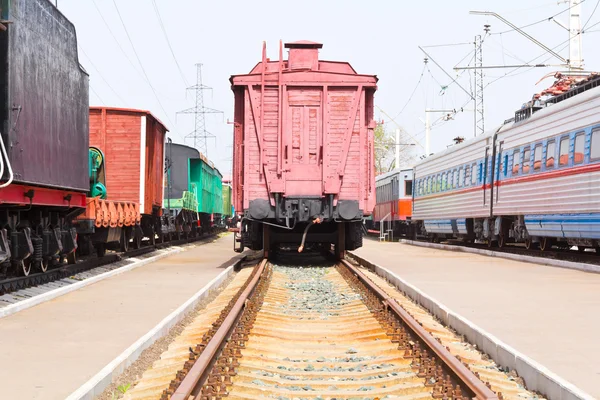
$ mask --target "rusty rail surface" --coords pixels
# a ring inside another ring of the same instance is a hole
[[[482,400],[496,400],[500,398],[479,379],[475,375],[475,374],[464,365],[430,334],[405,310],[392,298],[384,291],[376,285],[357,268],[346,260],[342,260],[340,263],[359,279],[367,288],[379,298],[384,306],[388,308],[417,336],[420,341],[438,357],[449,371],[453,374],[455,378],[471,391],[471,397]]]
[[[237,322],[245,308],[247,301],[254,291],[259,281],[267,263],[267,259],[263,259],[256,267],[251,279],[212,338],[208,343],[176,390],[170,397],[171,400],[187,400],[192,396],[196,396],[210,372],[211,368]]]

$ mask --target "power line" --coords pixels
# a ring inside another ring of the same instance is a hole
[[[158,8],[155,0],[152,0],[153,6],[159,22],[162,31],[166,40],[172,56],[176,64],[181,77],[186,87],[189,86],[189,85],[175,55],[174,51],[172,47],[165,28]]]
[[[495,79],[487,83],[485,87],[486,88],[492,84],[506,77],[520,75],[518,74],[512,74],[515,72],[525,67],[523,66],[519,66],[514,69]],[[552,50],[556,50],[559,46],[564,45],[559,51],[563,51],[568,45],[569,40],[563,42],[556,46]],[[527,65],[542,57],[548,53],[547,51],[545,52],[526,63]],[[542,62],[542,65],[554,57],[553,55],[552,55]],[[527,72],[537,67],[535,66],[531,66],[526,70],[521,73]]]
[[[143,80],[144,78],[133,62],[128,55],[121,45],[120,42],[115,35],[110,26],[104,17],[95,0],[92,0],[92,1],[102,20],[112,37],[123,54],[133,68]]]
[[[575,5],[572,6],[551,16],[535,22],[519,27],[518,28],[518,29],[522,29],[526,28],[545,22],[553,20],[556,17],[572,9]],[[517,30],[515,29],[512,29],[500,32],[492,33],[492,35],[497,35],[512,32]],[[581,0],[580,4],[586,1],[587,0]]]
[[[597,9],[600,4],[600,0],[598,0],[590,16],[584,25],[582,29],[582,32],[586,27],[587,25],[590,21],[594,15]]]
[[[90,83],[89,87],[90,89],[94,94],[100,101],[103,105],[107,105],[106,104],[96,91],[94,89]]]
[[[116,96],[125,106],[127,103],[116,91],[109,83],[104,77],[98,68],[93,62],[89,56],[81,46],[80,44],[79,47],[82,52],[88,60],[90,64],[96,71],[99,77],[103,80],[106,85]]]
[[[116,0],[113,0],[113,2],[121,23],[124,29],[127,36],[129,42],[133,50],[142,71],[158,103],[165,115],[167,119],[172,126],[174,125],[169,116],[163,105],[155,89],[151,83],[147,73],[146,72],[143,65],[130,36],[120,12],[117,5]]]
[[[420,75],[419,79],[414,89],[409,97],[409,98],[402,108],[400,112],[394,117],[394,120],[400,116],[411,101],[421,82],[424,75],[425,70],[428,64],[424,64],[423,68]]]
[[[515,76],[519,74],[514,74],[512,73],[526,66],[519,66],[503,75],[488,83],[485,87],[487,87],[492,84],[506,77],[511,76]],[[549,49],[553,51],[559,47],[563,46],[558,52],[562,51],[568,47],[571,40],[570,38],[560,43],[551,49]],[[549,53],[549,51],[545,51],[545,52],[526,63],[527,64],[531,64],[531,63]],[[537,66],[530,66],[527,70],[522,72],[523,73],[527,72],[531,70]],[[582,35],[588,32],[588,31],[581,30],[577,35]],[[600,24],[600,21],[599,21],[589,27],[590,29]],[[552,55],[541,63],[545,63],[554,57]]]

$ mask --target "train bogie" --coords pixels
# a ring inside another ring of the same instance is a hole
[[[240,221],[239,252],[245,246],[256,249],[284,243],[304,244],[308,236],[308,243],[333,243],[343,248],[347,236],[351,249],[361,245],[362,218],[370,214],[375,204],[375,187],[373,161],[373,97],[378,79],[372,75],[359,75],[348,63],[319,60],[318,54],[321,44],[310,42],[297,42],[284,45],[290,50],[288,60],[283,60],[281,47],[279,61],[269,61],[263,49],[263,59],[249,74],[233,76],[231,80],[235,99],[233,202]]]

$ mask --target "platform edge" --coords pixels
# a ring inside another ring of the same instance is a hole
[[[441,318],[445,324],[465,337],[469,343],[477,345],[478,349],[486,353],[500,366],[517,372],[519,376],[523,378],[529,390],[537,391],[551,400],[594,400],[595,398],[573,384],[560,377],[536,361],[531,359],[503,342],[495,336],[479,327],[467,319],[454,312],[437,300],[401,278],[393,272],[351,252],[348,256],[353,259],[379,276],[385,278],[399,290],[432,314],[446,316]]]
[[[499,258],[509,259],[513,261],[524,262],[553,267],[574,270],[591,273],[600,273],[600,266],[591,264],[572,262],[573,261],[556,260],[531,256],[521,255],[467,247],[434,243],[416,241],[404,239],[400,239],[399,243],[416,246],[441,250],[467,253]]]
[[[138,359],[142,352],[156,341],[166,335],[172,327],[182,320],[189,311],[193,310],[195,306],[209,294],[211,290],[220,286],[233,272],[237,265],[243,261],[245,257],[240,257],[231,265],[230,265],[183,304],[157,324],[153,329],[144,335],[102,369],[98,373],[68,396],[65,400],[91,400],[102,393],[111,384],[114,377],[119,375],[130,365]]]

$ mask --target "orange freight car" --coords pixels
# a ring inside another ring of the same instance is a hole
[[[164,146],[167,129],[165,125],[148,111],[131,109],[104,107],[90,107],[90,145],[98,148],[103,152],[105,159],[105,183],[108,200],[133,203],[137,204],[141,217],[141,230],[153,243],[157,234],[159,242],[168,231],[168,227],[162,221],[164,162]]]

